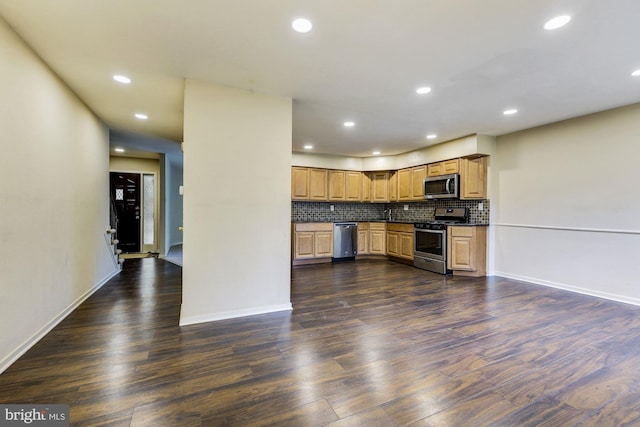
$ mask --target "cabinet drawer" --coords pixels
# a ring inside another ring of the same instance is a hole
[[[357,225],[358,232],[359,231],[368,231],[370,228],[370,224],[367,222],[359,222]]]
[[[389,231],[404,232],[409,232],[413,233],[414,231],[414,226],[411,222],[411,224],[397,223],[387,223],[385,228]]]
[[[458,227],[453,226],[449,227],[449,232],[452,237],[473,237],[474,233],[474,227]]]
[[[296,223],[295,226],[295,231],[333,231],[333,223]]]
[[[386,228],[386,224],[384,223],[369,223],[369,229],[372,230],[385,230]]]

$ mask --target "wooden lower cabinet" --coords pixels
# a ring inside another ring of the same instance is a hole
[[[294,234],[294,259],[314,258],[315,254],[314,248],[315,232],[296,231]]]
[[[293,225],[293,248],[292,252],[294,260],[305,260],[321,258],[330,258],[333,254],[333,223],[298,223]]]
[[[370,223],[369,226],[368,245],[369,254],[376,255],[385,255],[386,253],[385,243],[386,231],[386,223]]]
[[[359,222],[357,228],[357,255],[364,255],[369,254],[369,223],[363,222]]]
[[[414,235],[413,224],[407,224],[387,223],[386,242],[386,251],[388,256],[409,260],[413,260],[414,256],[413,255]]]
[[[370,223],[366,222],[358,223],[358,255],[386,255],[385,246],[385,234],[386,224],[383,222],[374,222]]]
[[[314,254],[316,258],[329,257],[333,257],[333,230],[329,231],[315,231]],[[329,225],[333,227],[333,223]]]
[[[414,259],[414,235],[413,231],[410,233],[400,233],[400,257],[412,260]]]
[[[479,277],[486,275],[486,233],[487,227],[463,226],[452,226],[448,228],[448,269],[452,270],[454,275],[459,275]]]

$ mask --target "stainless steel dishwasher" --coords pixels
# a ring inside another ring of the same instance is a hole
[[[334,223],[333,238],[333,255],[332,260],[333,262],[354,260],[357,253],[357,223],[353,222],[343,222],[339,223]]]

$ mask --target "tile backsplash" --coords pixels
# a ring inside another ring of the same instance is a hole
[[[435,209],[439,207],[451,208],[466,207],[469,211],[469,222],[480,224],[489,224],[490,200],[438,200],[436,201],[380,204],[374,203],[313,202],[304,202],[294,201],[291,205],[291,216],[293,222],[323,222],[385,220],[385,209],[391,209],[393,220],[413,222],[433,220]],[[478,209],[479,203],[483,203],[483,210]],[[410,210],[404,211],[404,205],[408,205]],[[333,212],[330,207],[334,206]]]
[[[385,204],[360,203],[324,202],[302,202],[294,201],[292,204],[292,222],[318,222],[361,221],[378,220],[383,219]],[[334,211],[331,211],[331,206],[334,206]]]

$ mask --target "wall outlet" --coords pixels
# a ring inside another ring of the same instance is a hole
[[[332,211],[333,213],[334,209],[334,205],[330,205],[330,211]]]
[[[409,210],[409,205],[404,204],[406,205],[404,205],[404,210],[407,211]]]
[[[484,205],[483,207],[483,203],[478,203],[478,206],[477,207],[479,211],[483,211]]]

